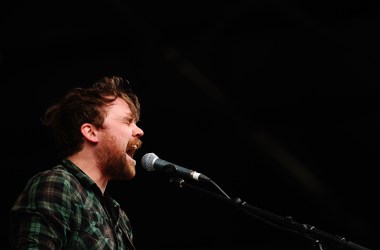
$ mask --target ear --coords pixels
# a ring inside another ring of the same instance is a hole
[[[84,137],[89,141],[94,142],[98,142],[99,140],[98,135],[98,131],[95,126],[89,123],[83,123],[81,127],[81,132]]]

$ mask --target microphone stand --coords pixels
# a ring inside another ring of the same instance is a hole
[[[345,238],[322,231],[309,224],[302,224],[297,222],[290,216],[283,217],[249,204],[239,198],[232,199],[214,182],[210,178],[209,182],[219,189],[224,195],[224,196],[185,182],[182,178],[176,177],[171,177],[169,181],[172,183],[176,184],[180,187],[188,187],[215,197],[231,204],[251,216],[277,228],[298,234],[312,241],[312,245],[313,249],[323,250],[325,249],[321,242],[327,242],[338,247],[343,247],[355,250],[370,250],[370,249],[346,240]]]

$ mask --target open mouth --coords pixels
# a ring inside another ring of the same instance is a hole
[[[137,142],[132,144],[133,145],[128,145],[126,153],[127,153],[132,159],[134,155],[137,149],[138,150],[141,146],[142,142],[140,141]]]

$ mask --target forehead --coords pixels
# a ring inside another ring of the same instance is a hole
[[[124,100],[120,98],[118,98],[110,104],[107,108],[107,113],[110,115],[122,115],[120,116],[132,115],[132,112],[128,103]]]

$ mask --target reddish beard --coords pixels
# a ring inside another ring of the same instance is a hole
[[[103,137],[102,141],[100,145],[96,152],[97,158],[98,163],[103,174],[113,179],[128,179],[126,180],[132,179],[135,175],[135,167],[129,165],[126,156],[126,148],[118,143],[117,138],[106,133],[105,133]]]

